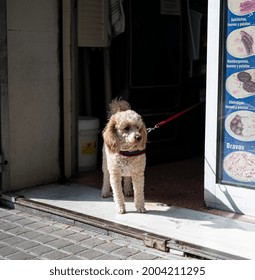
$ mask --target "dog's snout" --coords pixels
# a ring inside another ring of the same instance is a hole
[[[138,142],[139,141],[142,139],[141,135],[136,135],[135,138]]]

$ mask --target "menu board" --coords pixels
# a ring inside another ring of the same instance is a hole
[[[221,176],[221,181],[235,185],[255,188],[255,0],[227,0],[226,33],[226,38],[224,42],[225,58],[224,66],[225,70],[224,91],[223,89],[224,99],[222,117],[224,121],[221,126],[223,138],[222,158],[221,165],[222,169]]]

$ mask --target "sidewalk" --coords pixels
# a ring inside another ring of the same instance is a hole
[[[65,223],[17,210],[4,208],[0,204],[0,260],[57,260],[61,259],[66,260],[88,260],[92,259],[101,260],[156,260],[176,260],[184,258],[145,247],[141,241],[129,238],[125,238],[117,234],[107,235]]]
[[[198,211],[159,203],[146,201],[147,214],[137,213],[134,206],[133,198],[126,198],[126,205],[127,213],[123,215],[117,214],[112,197],[105,199],[101,198],[100,190],[98,189],[76,184],[70,184],[68,185],[49,185],[18,191],[15,200],[16,205],[33,208],[48,212],[52,212],[57,215],[73,219],[82,223],[92,224],[100,228],[105,232],[120,232],[124,235],[140,238],[145,241],[146,245],[157,247],[163,250],[177,250],[195,256],[211,259],[255,259],[255,245],[254,241],[255,233],[255,223],[237,215],[230,218],[205,212]]]

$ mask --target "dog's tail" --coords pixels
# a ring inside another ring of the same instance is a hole
[[[110,117],[114,114],[118,112],[123,111],[130,110],[131,108],[130,104],[126,101],[121,99],[117,99],[117,98],[113,100],[112,101],[109,106],[110,106],[110,108],[109,117]]]

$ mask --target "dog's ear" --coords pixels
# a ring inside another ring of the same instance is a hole
[[[141,129],[141,134],[142,138],[141,143],[142,148],[143,148],[145,149],[147,141],[147,129],[144,123],[143,124],[143,125]]]
[[[115,117],[113,115],[110,119],[103,132],[103,136],[104,142],[105,144],[112,153],[118,152],[120,148],[119,147],[119,141],[118,137],[116,133],[115,125],[116,125]]]

